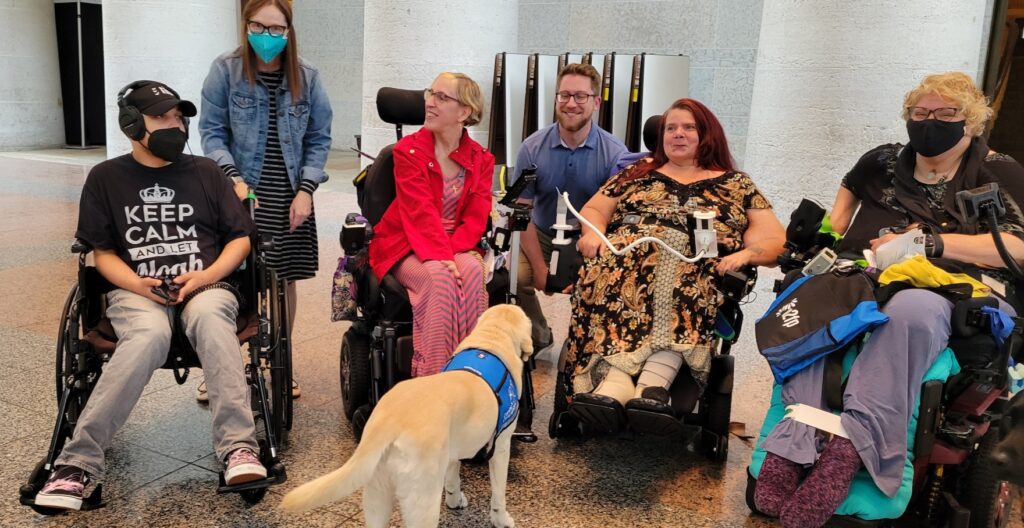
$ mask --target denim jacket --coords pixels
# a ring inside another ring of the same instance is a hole
[[[257,77],[255,84],[250,84],[243,74],[241,58],[237,50],[220,55],[212,64],[203,86],[199,128],[203,153],[221,166],[230,164],[235,166],[249,185],[254,187],[258,184],[265,156],[269,107],[269,90]],[[286,75],[278,91],[278,131],[287,172],[293,188],[298,191],[301,182],[309,182],[302,187],[315,187],[328,179],[324,170],[331,142],[332,110],[318,71],[310,64],[300,58],[300,74],[303,80],[302,92],[297,102],[293,102]]]

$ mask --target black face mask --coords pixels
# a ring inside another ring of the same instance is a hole
[[[148,149],[156,156],[168,162],[175,162],[179,160],[187,142],[187,134],[178,128],[168,128],[149,132]]]
[[[952,148],[964,137],[965,121],[948,122],[935,119],[928,119],[921,121],[907,120],[907,129],[910,144],[916,152],[926,157],[938,156]]]

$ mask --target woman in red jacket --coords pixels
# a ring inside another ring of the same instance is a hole
[[[424,93],[426,117],[423,128],[399,141],[394,149],[396,198],[375,228],[376,234],[370,245],[370,265],[379,279],[391,272],[408,291],[413,310],[413,377],[440,372],[456,346],[473,328],[479,315],[486,309],[485,273],[480,245],[490,211],[494,157],[470,137],[465,128],[480,122],[484,101],[479,86],[463,73],[441,73]]]

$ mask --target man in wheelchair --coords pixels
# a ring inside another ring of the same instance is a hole
[[[207,158],[181,155],[187,140],[188,118],[196,115],[196,107],[161,82],[137,81],[121,91],[118,98],[120,128],[131,139],[132,153],[95,165],[84,184],[76,237],[93,248],[97,270],[115,288],[107,294],[107,312],[118,339],[117,349],[105,366],[72,435],[56,461],[53,473],[35,498],[36,506],[80,510],[86,481],[105,477],[104,450],[131,412],[154,371],[164,365],[175,328],[178,324],[198,355],[206,374],[213,417],[213,435],[217,457],[227,465],[224,478],[228,486],[265,478],[266,470],[257,457],[254,420],[247,398],[248,389],[235,331],[238,302],[233,291],[220,282],[239,266],[250,251],[251,221],[220,169]]]
[[[944,289],[925,285],[941,274],[963,272],[980,281],[965,296],[984,296],[988,289],[1002,313],[1014,315],[1013,279],[1004,268],[1024,259],[1024,221],[1019,204],[1024,203],[1024,169],[1009,157],[990,151],[982,135],[991,112],[981,91],[961,72],[929,76],[905,96],[904,113],[910,140],[908,145],[884,145],[866,153],[843,180],[830,216],[834,231],[845,234],[837,249],[841,256],[868,249],[885,254],[885,245],[907,229],[922,228],[926,261],[916,257],[929,276],[909,281],[914,287],[893,294],[880,310],[889,320],[874,329],[861,345],[843,386],[839,422],[843,431],[828,440],[816,428],[795,419],[782,419],[771,429],[761,446],[765,452],[752,500],[758,512],[780,518],[784,527],[815,527],[824,525],[847,497],[856,472],[863,466],[880,492],[893,499],[903,482],[908,448],[908,426],[916,410],[924,377],[954,336],[954,298]],[[781,380],[782,405],[802,404],[819,409],[829,409],[825,394],[827,359],[822,357]],[[964,200],[962,192],[995,182],[1006,212],[997,224],[1005,243],[993,240],[990,223],[981,224],[955,202]],[[977,350],[955,351],[960,363],[984,352]],[[981,512],[971,512],[971,526],[992,526],[974,518]],[[991,367],[1005,371],[1005,359]],[[973,438],[966,443],[972,447],[981,441]],[[799,306],[809,314],[812,305]],[[770,309],[764,320],[777,313]],[[956,282],[970,282],[961,275]],[[759,345],[764,349],[759,328]]]

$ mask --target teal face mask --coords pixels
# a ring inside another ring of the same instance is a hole
[[[248,33],[248,41],[250,45],[255,52],[264,63],[269,63],[280,54],[286,46],[287,40],[286,36],[275,37],[267,33],[256,34]]]

